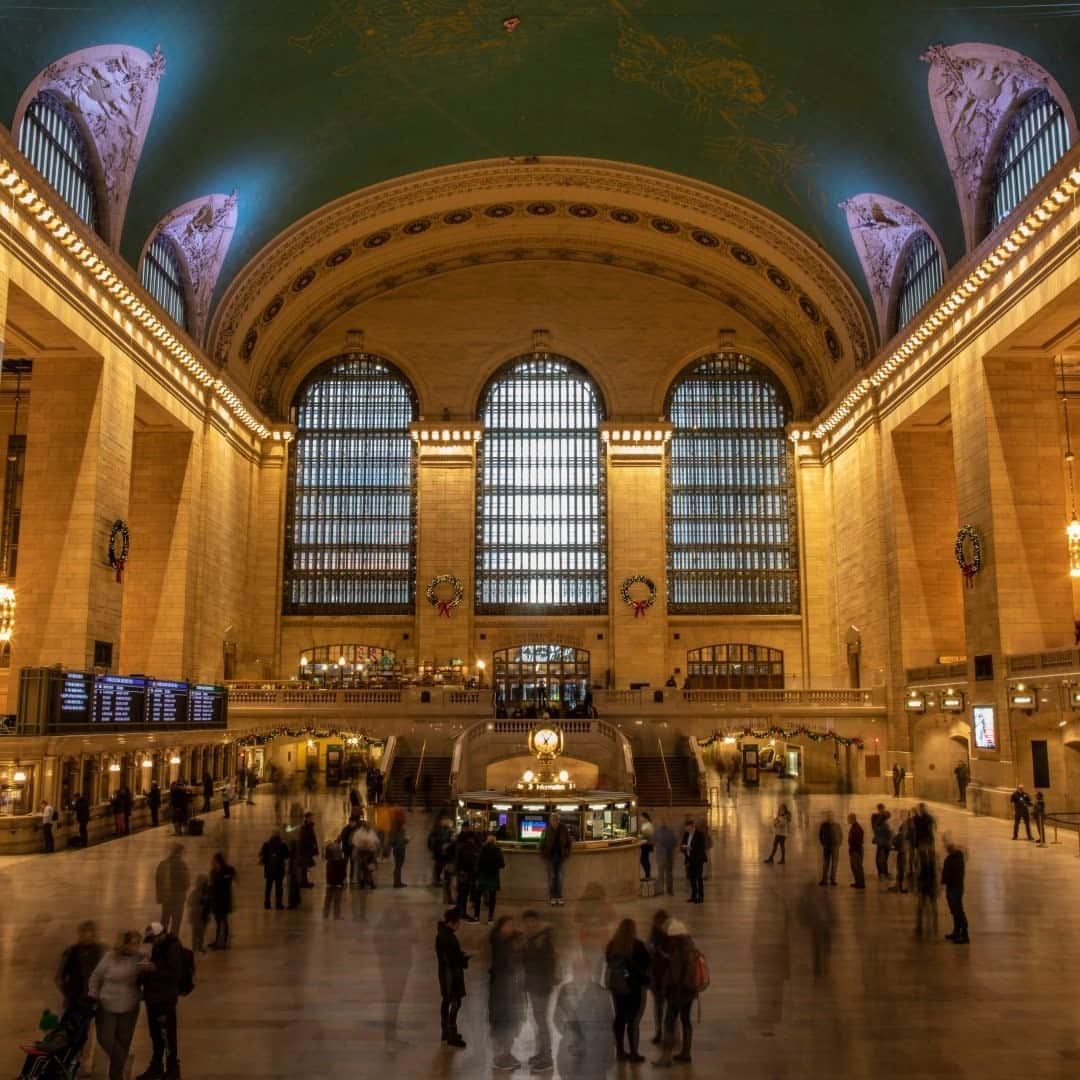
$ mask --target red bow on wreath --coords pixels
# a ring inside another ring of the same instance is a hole
[[[439,617],[451,618],[451,611],[453,604],[453,600],[439,600],[437,603]]]
[[[115,581],[118,583],[122,583],[123,577],[123,573],[125,566],[125,560],[122,558],[117,558],[114,563],[115,569]]]
[[[650,604],[649,598],[644,600],[631,600],[634,610],[634,618],[645,617],[646,611]]]

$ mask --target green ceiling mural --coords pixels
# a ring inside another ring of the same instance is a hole
[[[1035,58],[1076,101],[1080,19],[1071,4],[932,3],[730,0],[723,5],[677,0],[231,0],[184,0],[180,3],[86,0],[76,6],[0,5],[0,115],[9,124],[22,90],[45,65],[76,48],[113,43],[162,48],[168,61],[127,214],[122,251],[133,263],[149,230],[171,208],[208,192],[239,190],[239,223],[219,288],[275,233],[322,204],[365,185],[436,165],[487,157],[563,154],[612,158],[667,169],[729,188],[780,213],[825,246],[866,292],[839,201],[861,190],[879,191],[908,204],[929,220],[954,260],[963,249],[957,201],[931,117],[923,52],[933,42],[985,41],[1008,46]]]

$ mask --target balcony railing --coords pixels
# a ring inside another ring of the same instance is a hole
[[[770,709],[775,708],[884,708],[884,692],[883,688],[863,689],[738,690],[682,690],[666,688],[659,692],[652,689],[603,691],[594,691],[594,703],[601,713],[609,712],[700,711],[702,706]]]
[[[1013,676],[1026,675],[1041,672],[1052,674],[1060,674],[1066,672],[1080,672],[1080,648],[1063,648],[1041,652],[1009,656],[1006,662],[1008,675]]]

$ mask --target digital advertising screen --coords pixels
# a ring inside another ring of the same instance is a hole
[[[525,842],[534,841],[539,843],[547,827],[546,817],[540,815],[521,815],[519,819],[519,840]]]
[[[990,750],[997,749],[995,715],[994,706],[973,706],[973,733],[975,746],[979,749]]]

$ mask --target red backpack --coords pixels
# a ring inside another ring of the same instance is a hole
[[[690,946],[686,975],[686,989],[697,995],[705,991],[710,986],[710,979],[708,965],[704,954],[694,946]]]

